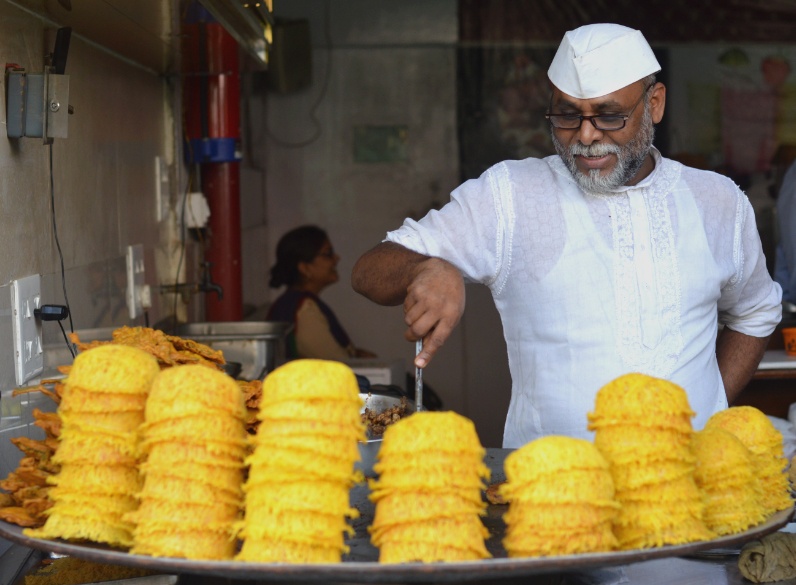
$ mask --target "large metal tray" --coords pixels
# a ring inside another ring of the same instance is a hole
[[[229,578],[276,582],[361,583],[406,583],[459,582],[505,578],[584,570],[635,563],[648,560],[691,555],[703,551],[732,548],[774,532],[786,525],[794,510],[785,510],[772,515],[766,522],[742,533],[706,541],[648,549],[535,558],[507,558],[501,542],[506,529],[502,519],[506,506],[489,505],[484,523],[491,533],[486,545],[494,558],[481,561],[434,563],[378,564],[378,550],[370,543],[367,528],[373,520],[374,507],[368,498],[368,487],[362,484],[352,490],[352,503],[362,515],[354,523],[355,535],[347,541],[351,550],[340,564],[295,565],[271,563],[250,563],[231,561],[198,561],[135,555],[101,546],[30,538],[22,534],[22,528],[0,521],[0,536],[28,547],[83,558],[97,562],[139,567],[172,574],[196,574]],[[503,461],[510,450],[487,449],[486,462],[493,471],[492,481],[503,481]]]

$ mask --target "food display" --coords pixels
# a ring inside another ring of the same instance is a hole
[[[146,419],[140,430],[143,460],[140,466],[144,484],[138,495],[139,507],[125,517],[134,525],[131,553],[138,554],[195,559],[231,559],[235,552],[235,529],[243,508],[242,489],[244,461],[248,448],[244,419],[245,411],[244,398],[234,380],[224,373],[199,365],[185,365],[164,370],[154,379],[146,406]]]
[[[689,405],[686,393],[682,388],[668,381],[633,372],[613,380],[598,391],[593,412],[588,415],[589,429],[595,431],[594,444],[608,461],[616,492],[616,500],[622,505],[612,527],[621,550],[646,548],[711,539],[714,535],[704,523],[702,497],[693,477],[694,459],[690,445],[692,430],[690,419],[694,414]]]
[[[740,406],[715,413],[706,424],[706,428],[722,428],[732,433],[747,447],[751,454],[753,470],[759,481],[762,494],[762,501],[766,515],[791,507],[793,503],[789,491],[789,478],[783,471],[787,464],[784,454],[783,437],[770,420],[759,410],[750,406]]]
[[[704,520],[707,527],[715,533],[721,535],[736,533],[762,522],[768,515],[763,504],[760,481],[755,474],[750,451],[746,447],[736,436],[724,429],[717,427],[704,429],[692,435],[692,447],[696,460],[694,478],[701,491],[705,503]]]
[[[357,443],[365,439],[365,430],[358,414],[362,405],[357,380],[350,367],[338,362],[317,360],[296,360],[274,370],[265,380],[259,415],[260,424],[253,440],[254,450],[248,460],[249,472],[245,487],[245,516],[240,532],[242,546],[237,558],[242,561],[299,563],[339,563],[348,547],[344,544],[344,536],[352,531],[346,520],[358,514],[349,504],[349,490],[358,479],[353,468],[359,457]]]
[[[17,518],[39,528],[21,530],[25,535],[54,542],[95,543],[131,557],[184,559],[232,566],[341,566],[359,557],[351,536],[362,536],[385,571],[403,565],[540,559],[661,549],[714,540],[756,528],[792,505],[781,437],[765,415],[749,407],[730,408],[714,416],[703,432],[691,429],[692,412],[683,389],[667,381],[640,374],[623,375],[600,389],[584,426],[596,432],[593,441],[552,436],[535,440],[505,456],[505,483],[485,491],[492,470],[471,420],[452,412],[416,412],[387,424],[371,480],[355,470],[367,425],[360,413],[363,404],[354,372],[343,363],[320,360],[295,360],[273,371],[249,391],[219,369],[219,358],[175,360],[189,345],[163,350],[163,337],[147,334],[119,336],[158,350],[111,342],[84,346],[64,382],[56,385],[59,413],[36,420],[48,433],[42,443],[18,443],[30,452],[28,461],[1,485],[8,492],[4,509],[23,510]],[[22,478],[31,480],[30,501],[10,489]],[[34,509],[46,523],[35,524]]]
[[[10,473],[4,480],[0,481],[0,488],[6,491],[0,494],[0,520],[26,527],[42,526],[45,519],[44,513],[52,504],[48,496],[50,486],[47,482],[48,478],[59,471],[60,466],[51,459],[58,446],[61,424],[60,419],[56,413],[46,413],[34,408],[33,412],[34,424],[44,430],[46,437],[42,440],[36,440],[25,437],[15,437],[10,440],[24,455],[15,471]]]
[[[150,386],[161,368],[150,354],[133,347],[117,345],[106,345],[78,355],[65,384],[59,411],[62,421],[59,446],[52,459],[60,465],[60,471],[47,479],[54,487],[48,493],[53,505],[46,512],[45,526],[28,530],[28,535],[39,538],[83,539],[126,548],[131,545],[133,525],[124,519],[125,514],[136,508],[140,482],[138,463],[138,426],[144,421],[144,409]]]
[[[371,498],[376,504],[373,522],[370,528],[372,542],[379,548],[379,563],[458,561],[485,559],[491,557],[483,542],[489,535],[479,517],[486,507],[481,498],[481,491],[490,472],[483,462],[484,452],[472,421],[452,412],[426,412],[416,413],[387,427],[374,469],[379,475],[378,479],[370,482]]]
[[[591,442],[581,439],[552,435],[533,441],[513,452],[507,457],[504,465],[507,481],[498,491],[511,504],[504,516],[508,531],[503,543],[510,557],[534,557],[615,550],[619,545],[611,528],[619,513],[620,505],[615,499],[615,490],[608,462]]]

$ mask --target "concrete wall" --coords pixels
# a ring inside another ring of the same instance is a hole
[[[245,134],[247,159],[244,170],[244,296],[249,302],[266,304],[282,291],[267,289],[268,271],[274,260],[275,244],[284,232],[302,223],[316,223],[326,228],[341,259],[338,269],[342,280],[322,293],[357,344],[390,361],[400,359],[410,366],[415,346],[405,341],[401,307],[379,307],[351,291],[349,274],[356,259],[409,216],[419,217],[448,200],[450,191],[459,184],[456,101],[457,0],[415,0],[398,3],[363,0],[299,0],[274,4],[277,16],[309,19],[312,36],[312,85],[307,89],[284,94],[265,91],[259,75],[249,76],[244,109],[248,113]],[[510,386],[502,329],[487,289],[470,287],[465,317],[450,340],[427,369],[424,378],[450,408],[473,419],[485,446],[500,446]],[[390,162],[358,162],[354,150],[354,129],[365,125],[406,127],[407,159]]]
[[[125,254],[128,244],[144,244],[147,269],[155,273],[156,253],[168,240],[169,229],[155,219],[155,157],[173,162],[172,97],[164,76],[157,70],[113,52],[74,30],[65,71],[70,77],[70,103],[76,112],[69,119],[68,137],[46,147],[40,138],[6,139],[5,86],[0,93],[0,287],[0,479],[15,468],[21,453],[7,440],[16,436],[39,436],[39,429],[30,425],[34,405],[51,411],[55,404],[38,393],[12,397],[15,381],[9,283],[18,278],[40,273],[43,303],[65,304],[60,259],[54,233],[50,199],[50,152],[58,239],[63,256],[66,288],[75,330],[143,323],[142,317],[130,322],[125,299]],[[59,26],[45,10],[38,14],[13,2],[0,1],[0,61],[17,64],[32,73],[42,73],[46,30]],[[146,0],[140,4],[156,16],[157,26],[166,30],[170,26],[168,2]],[[64,347],[63,337],[57,323],[44,323],[44,343]],[[160,318],[160,300],[155,293],[149,317],[154,321]],[[168,43],[170,36],[151,30],[159,42]],[[63,322],[68,333],[71,323]]]

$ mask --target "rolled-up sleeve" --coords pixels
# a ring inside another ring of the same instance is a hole
[[[745,195],[738,199],[738,212],[734,242],[734,252],[735,276],[722,290],[718,306],[720,323],[740,333],[756,337],[765,337],[771,334],[781,320],[782,312],[782,288],[771,277],[768,271],[752,207]]]

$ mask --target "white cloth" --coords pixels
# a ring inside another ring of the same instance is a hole
[[[660,66],[651,48],[640,31],[616,24],[601,23],[582,26],[565,34],[548,70],[548,77],[555,86],[566,94],[579,99],[590,99],[609,94],[661,70]]]
[[[449,204],[418,221],[408,220],[385,239],[426,255],[444,258],[459,268],[468,281],[488,285],[501,316],[513,388],[504,434],[504,447],[513,448],[550,433],[591,439],[586,416],[600,387],[624,373],[639,372],[674,381],[687,391],[698,430],[711,414],[728,406],[715,354],[718,321],[743,334],[761,337],[771,334],[781,317],[780,289],[767,272],[751,206],[746,196],[725,176],[693,169],[662,157],[655,149],[656,169],[640,183],[609,195],[588,195],[581,191],[559,157],[502,162],[456,189]]]
[[[778,194],[776,206],[780,238],[776,251],[775,266],[775,278],[782,287],[783,291],[783,299],[790,302],[796,302],[796,161],[787,170]]]

